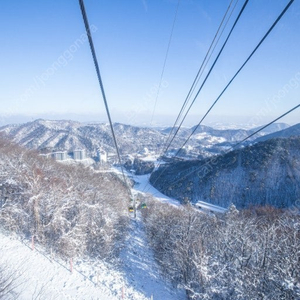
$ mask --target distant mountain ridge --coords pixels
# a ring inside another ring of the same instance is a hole
[[[255,139],[255,142],[260,142],[265,141],[269,139],[278,138],[286,138],[294,136],[300,136],[300,124],[296,124],[296,125],[285,128],[275,132],[271,132],[268,134],[259,138]]]
[[[194,135],[192,135],[191,139],[201,139],[211,137],[217,137],[222,138],[228,142],[237,142],[245,138],[260,128],[260,127],[255,128],[246,130],[247,129],[215,129],[211,127],[204,125],[200,125],[196,130],[196,126],[189,128],[184,128],[177,133],[181,137],[188,137],[195,129]],[[274,123],[269,126],[258,133],[258,136],[262,136],[282,130],[291,127],[287,124],[283,123]],[[173,128],[169,127],[161,130],[162,133],[169,134],[172,129]],[[255,137],[251,138],[252,141],[258,137],[254,136]],[[207,136],[203,135],[207,133]],[[174,129],[173,133],[176,131]]]
[[[95,155],[99,146],[108,152],[114,152],[114,143],[111,136],[110,126],[107,124],[83,124],[73,121],[49,121],[40,119],[35,121],[19,125],[8,125],[0,128],[0,131],[5,133],[16,142],[28,148],[41,150],[45,149],[52,150],[62,150],[71,151],[78,148],[87,150],[90,155]],[[153,129],[137,127],[115,123],[114,127],[118,142],[122,153],[127,153],[136,152],[146,147],[150,149],[160,146],[163,141],[164,135]],[[139,141],[135,142],[136,138]]]
[[[21,145],[31,149],[37,149],[44,152],[59,151],[63,150],[71,152],[76,149],[85,149],[89,156],[93,157],[97,155],[97,151],[100,147],[110,153],[115,153],[114,143],[111,134],[111,130],[109,125],[104,123],[93,123],[89,124],[66,120],[55,121],[39,119],[34,121],[19,125],[8,125],[0,128],[0,132],[4,132],[13,140]],[[222,130],[203,125],[201,125],[196,131],[187,144],[186,149],[182,152],[182,156],[187,159],[208,157],[214,154],[222,153],[224,149],[243,139],[252,133],[254,130],[234,129]],[[158,129],[134,126],[117,123],[115,123],[114,128],[121,155],[134,155],[142,153],[146,150],[156,154],[160,153],[172,128],[171,127]],[[183,144],[195,127],[190,128],[184,128],[179,131],[170,148],[171,153],[175,151]],[[260,132],[259,136],[281,129],[285,129],[289,125],[282,123],[272,125],[267,129]],[[253,141],[257,137],[252,137]]]
[[[285,123],[274,123],[269,126],[263,129],[262,132],[266,134],[270,134],[278,131],[286,129],[290,127],[291,126]],[[254,132],[262,128],[264,126],[260,126],[252,129],[249,130]]]

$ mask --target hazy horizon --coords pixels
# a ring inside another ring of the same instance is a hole
[[[52,121],[57,121],[68,120],[76,122],[85,123],[109,123],[106,117],[104,114],[100,115],[92,115],[66,114],[42,114],[38,115],[16,115],[8,117],[4,117],[0,115],[0,127],[8,125],[23,124],[23,123],[32,122],[41,119]],[[248,129],[253,128],[260,126],[267,124],[265,123],[258,122],[259,120],[249,116],[248,118],[243,117],[223,118],[219,116],[212,116],[201,125],[204,125],[217,128],[217,127],[232,128]],[[114,123],[121,123],[123,124],[141,127],[173,127],[175,119],[170,116],[158,116],[151,126],[148,122],[143,122],[143,119],[135,120],[135,122],[126,122],[126,118],[122,119],[113,120]],[[196,116],[191,117],[190,121],[182,126],[184,127],[191,127],[196,125],[199,121]],[[285,123],[291,126],[300,123],[299,121],[289,122],[292,120],[287,120],[283,119],[279,120],[275,123]]]
[[[159,94],[159,85],[173,22],[178,2],[169,0],[144,1],[96,1],[86,0],[85,4],[91,28],[100,69],[113,122],[149,125],[161,124],[172,126],[188,93],[190,87],[228,6],[231,1],[180,1]],[[79,6],[77,1],[30,1],[13,0],[0,2],[2,28],[7,28],[3,34],[5,42],[2,47],[0,79],[1,85],[1,105],[0,110],[1,124],[36,119],[47,115],[55,119],[61,116],[72,116],[87,121],[106,121],[106,115]],[[299,54],[300,38],[298,30],[300,26],[300,1],[295,1],[222,97],[203,124],[214,122],[263,125],[299,104],[300,68],[300,58]],[[210,106],[261,39],[287,4],[286,0],[270,1],[253,0],[249,2],[212,72],[183,125],[188,126],[197,124]],[[210,61],[204,70],[203,79],[215,58],[243,4],[239,1]],[[298,110],[279,122],[297,123]]]

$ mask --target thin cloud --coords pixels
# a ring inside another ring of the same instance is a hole
[[[148,12],[148,5],[146,0],[142,0],[142,3],[146,12]]]

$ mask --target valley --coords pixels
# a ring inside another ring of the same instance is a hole
[[[151,174],[150,181],[156,188],[164,194],[178,200],[182,203],[202,201],[226,208],[233,204],[240,208],[244,208],[250,205],[263,205],[270,204],[279,207],[290,207],[300,198],[299,175],[299,147],[297,138],[300,134],[300,124],[292,126],[282,123],[275,123],[261,131],[232,151],[237,143],[256,131],[259,127],[251,129],[216,129],[202,125],[197,130],[194,135],[174,159],[174,155],[182,145],[185,139],[194,129],[194,127],[181,129],[167,151],[162,152],[173,128],[153,128],[139,127],[116,123],[114,126],[124,169],[131,174],[140,175]],[[79,163],[101,170],[109,168],[114,165],[119,166],[108,124],[84,124],[73,121],[53,121],[40,119],[35,121],[18,125],[8,125],[0,128],[1,132],[20,145],[32,150],[37,150],[40,155],[51,157],[66,164]]]

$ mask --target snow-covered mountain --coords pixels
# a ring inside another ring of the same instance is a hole
[[[181,146],[181,140],[185,141],[186,138],[191,135],[190,141],[187,144],[181,156],[184,156],[188,158],[200,158],[200,159],[208,157],[212,155],[223,153],[240,141],[246,138],[259,129],[259,126],[252,129],[239,129],[235,128],[225,129],[217,129],[203,125],[197,127],[195,126],[191,128],[183,128],[178,131],[178,136],[172,146],[176,145]],[[248,143],[253,141],[258,138],[290,127],[289,125],[284,123],[274,123],[259,132],[248,140]],[[178,129],[176,128],[172,131],[172,127],[161,129],[162,132],[169,136],[170,132],[174,133]]]
[[[176,162],[164,165],[152,174],[150,181],[158,190],[169,196],[184,201],[189,201],[193,202],[204,201],[225,207],[228,207],[232,202],[239,208],[247,207],[250,205],[265,205],[269,204],[279,207],[289,207],[295,204],[296,201],[300,199],[300,136],[281,139],[272,139],[222,155],[204,160],[196,160]]]
[[[269,134],[286,129],[290,127],[291,126],[285,123],[274,123],[270,125],[262,130],[261,132],[265,134]],[[249,130],[254,132],[255,131],[262,128],[264,126],[260,126]]]
[[[86,149],[90,156],[96,155],[96,151],[100,147],[109,152],[114,152],[114,145],[109,124],[82,124],[78,122],[70,121],[51,121],[39,119],[35,121],[19,125],[8,125],[0,128],[0,131],[4,132],[16,142],[21,145],[31,149],[48,150],[62,150],[71,151],[77,149]],[[137,127],[115,123],[114,128],[122,154],[135,153],[146,148],[150,150],[154,150],[162,144],[164,135],[153,129]]]
[[[88,156],[93,157],[97,155],[97,151],[100,147],[110,153],[115,153],[114,145],[109,124],[101,124],[95,123],[89,124],[85,124],[73,121],[54,121],[39,119],[34,121],[19,125],[8,125],[0,128],[0,132],[6,133],[14,142],[31,149],[36,149],[46,152],[62,150],[71,152],[76,149],[86,149]],[[251,134],[254,130],[234,129],[213,129],[212,127],[201,125],[192,136],[181,155],[188,159],[197,158],[205,158],[215,154],[221,153],[226,149]],[[115,123],[114,128],[118,144],[122,155],[135,155],[139,153],[150,152],[156,154],[160,154],[172,129],[173,128],[153,128],[139,127],[117,123]],[[182,146],[188,136],[194,131],[195,127],[180,129],[169,150],[169,153],[173,153]],[[258,136],[262,136],[276,131],[288,127],[288,125],[282,123],[280,124],[275,124],[260,132]],[[250,140],[255,140],[256,136]]]
[[[196,126],[189,128],[184,128],[179,132],[179,136],[183,136],[185,137],[190,134],[195,130],[194,135],[191,137],[194,139],[198,139],[204,136],[209,137],[220,138],[227,141],[234,141],[232,142],[238,141],[246,137],[262,127],[256,127],[248,130],[244,129],[235,128],[225,129],[216,129],[209,126],[201,125],[196,129]],[[264,135],[273,133],[284,129],[289,128],[289,125],[284,123],[274,123],[269,126],[258,133],[258,136],[262,136]],[[161,130],[162,132],[168,134],[169,134],[173,128],[169,127]]]

